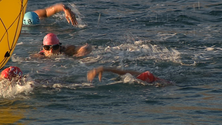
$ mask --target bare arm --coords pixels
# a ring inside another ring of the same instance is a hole
[[[72,45],[70,45],[66,47],[64,51],[65,54],[69,56],[72,56],[77,53],[76,50],[76,46]]]
[[[37,53],[35,54],[31,54],[30,57],[33,58],[38,59],[36,58],[41,59],[45,58],[45,55],[44,55]]]
[[[88,44],[81,46],[79,46],[75,49],[77,49],[77,53],[73,56],[77,57],[81,57],[89,54],[92,52],[92,46]]]
[[[80,57],[84,56],[90,53],[91,53],[92,49],[92,46],[88,44],[81,46],[77,46],[71,45],[67,46],[65,50],[65,54],[69,56]]]
[[[119,75],[123,75],[127,73],[131,73],[129,74],[136,76],[142,73],[140,72],[128,70],[122,70],[110,67],[99,67],[94,69],[93,69],[88,72],[87,75],[87,80],[91,82],[92,82],[92,81],[97,74],[98,74],[99,80],[101,81],[103,71],[104,72],[111,72]]]
[[[49,17],[59,12],[64,11],[66,18],[69,24],[71,22],[73,26],[78,24],[75,16],[74,12],[72,12],[70,8],[65,5],[61,3],[57,4],[51,6],[44,9],[39,9],[34,11],[39,17],[40,19],[43,18]]]

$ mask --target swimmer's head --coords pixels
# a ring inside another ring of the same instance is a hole
[[[5,69],[1,72],[1,78],[3,78],[7,79],[11,81],[13,77],[16,77],[21,78],[23,74],[20,68],[19,68],[15,66],[11,66]]]
[[[39,24],[39,19],[38,15],[34,12],[26,12],[24,16],[23,23],[25,25],[32,25]]]
[[[58,35],[52,34],[54,33],[50,33],[46,35],[43,40],[43,45],[53,45],[60,44],[59,40],[57,36]]]
[[[145,81],[149,83],[151,83],[155,81],[156,81],[156,77],[151,73],[149,71],[145,71],[147,72],[142,73],[138,76],[136,77],[139,79],[143,81]]]

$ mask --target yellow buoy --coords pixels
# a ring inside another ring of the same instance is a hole
[[[26,11],[27,4],[28,0],[0,0],[0,69],[5,66],[6,62],[7,63],[11,56],[16,46],[16,44],[20,34],[23,22],[23,18]]]

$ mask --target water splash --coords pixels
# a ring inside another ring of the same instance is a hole
[[[117,54],[113,54],[121,57],[125,59],[134,60],[140,60],[149,59],[162,60],[171,61],[177,63],[181,63],[180,58],[180,52],[174,49],[169,49],[165,47],[163,47],[159,45],[155,45],[150,43],[146,41],[136,41],[133,43],[127,43],[121,44],[117,46],[111,47],[109,46],[104,49],[107,52],[115,53]]]
[[[72,6],[71,10],[72,8],[72,10],[77,16],[78,26],[77,24],[78,28],[82,28],[86,27],[86,24],[82,21],[82,17],[83,18],[85,17],[80,13],[78,9],[74,3],[70,3],[70,6]]]
[[[162,81],[160,82],[154,81],[156,82],[148,83],[146,82],[136,78],[130,74],[128,73],[126,74],[121,76],[115,79],[118,79],[120,78],[121,79],[117,81],[117,80],[116,81],[116,82],[109,83],[108,85],[113,84],[117,84],[122,83],[127,84],[140,85],[149,86],[162,87],[170,85],[174,85],[175,83],[171,81],[170,82],[166,82]]]
[[[32,92],[34,83],[30,77],[27,76],[19,80],[16,78],[14,78],[10,81],[6,79],[2,79],[0,82],[0,97],[5,98],[13,98],[20,94],[22,94],[22,93],[26,95],[30,94]]]
[[[76,19],[78,23],[77,27],[79,28],[83,28],[87,26],[82,20],[83,17],[84,19],[84,16],[80,13],[78,9],[74,3],[73,3],[68,4],[72,7],[69,8],[75,13]],[[53,17],[58,18],[62,20],[66,21],[65,16],[65,14],[63,13],[57,13],[53,15]]]

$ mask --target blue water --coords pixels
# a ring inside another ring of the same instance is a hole
[[[222,81],[221,74],[222,66],[221,62],[222,44],[222,4],[220,0],[137,0],[65,0],[61,1],[57,0],[51,0],[47,1],[39,0],[29,0],[28,4],[27,11],[43,8],[59,2],[63,2],[70,6],[77,15],[79,24],[76,28],[66,22],[63,13],[59,13],[49,18],[42,20],[40,25],[31,27],[23,26],[20,37],[18,41],[12,57],[5,67],[13,65],[20,67],[25,75],[29,76],[32,81],[35,81],[36,86],[26,94],[22,92],[11,97],[0,98],[0,123],[38,125],[73,124],[104,125],[107,124],[171,124],[180,125],[198,124],[207,125],[211,124],[218,125],[222,124]],[[50,32],[57,34],[63,45],[83,45],[86,43],[93,45],[93,52],[87,56],[79,59],[62,56],[42,60],[29,58],[30,54],[36,53],[40,50],[43,37]],[[86,77],[87,71],[99,66],[116,67],[123,69],[129,69],[139,71],[144,71],[148,70],[157,76],[175,82],[175,85],[160,87],[145,85],[135,82],[131,80],[127,82],[127,77],[120,77],[114,74],[108,73],[104,73],[101,83],[96,77],[92,83],[87,81]]]

